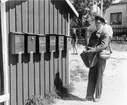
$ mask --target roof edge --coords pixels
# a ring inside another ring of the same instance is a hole
[[[69,0],[65,0],[66,2],[72,10],[77,17],[79,17],[79,13],[77,12],[75,8],[71,3]]]
[[[2,4],[3,3],[9,0],[0,0]]]
[[[116,3],[112,3],[111,5],[122,5],[127,4],[127,2],[120,2]]]
[[[77,12],[75,8],[71,3],[69,0],[65,0],[66,2],[72,10],[77,17],[79,17],[79,13]],[[8,0],[1,0],[2,4],[3,3],[7,1],[10,1]]]

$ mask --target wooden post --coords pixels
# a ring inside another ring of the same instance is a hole
[[[49,75],[50,79],[50,92],[53,92],[54,88],[54,75],[53,74],[54,72],[53,67],[54,69],[53,61],[54,51],[50,51],[52,52],[49,54],[51,54],[50,61],[50,77]]]
[[[9,78],[8,73],[8,69],[9,71],[8,64],[9,64],[8,61],[9,61],[8,58],[8,43],[7,32],[7,28],[6,24],[7,26],[6,21],[6,4],[5,0],[1,0],[1,22],[2,36],[2,50],[3,62],[3,66],[4,80],[4,93],[7,97],[9,94],[9,87],[8,76]],[[5,105],[9,105],[9,96],[8,98],[5,102]]]
[[[88,36],[89,32],[88,34],[88,28],[85,28],[85,46],[89,45],[88,44]]]
[[[101,15],[103,18],[103,0],[101,0]]]
[[[69,62],[69,49],[67,47],[67,49],[66,52],[67,50],[66,55],[66,75],[65,73],[66,77],[66,82],[65,80],[66,84],[69,84],[70,82],[70,75]],[[70,13],[68,13],[68,32],[67,34],[69,37],[70,33]],[[67,46],[68,46],[68,45],[67,44]]]
[[[70,13],[68,13],[68,32],[67,34],[69,37],[70,33]]]

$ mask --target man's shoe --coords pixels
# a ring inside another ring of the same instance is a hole
[[[75,55],[78,55],[78,53],[75,53]]]
[[[92,101],[97,102],[101,101],[100,100],[99,98],[96,98]]]
[[[86,101],[94,101],[94,98],[92,97],[87,97],[83,100]]]
[[[71,53],[71,55],[74,55],[76,53]]]

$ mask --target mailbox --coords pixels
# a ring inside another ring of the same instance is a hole
[[[71,42],[72,38],[68,36],[66,37],[67,39],[66,38],[67,42],[67,49],[70,49],[71,47]]]
[[[45,52],[46,52],[46,37],[44,36],[39,36],[39,51],[40,53]]]
[[[31,34],[27,34],[27,53],[33,52],[34,54],[36,51],[36,36]]]
[[[12,33],[10,34],[11,40],[11,49],[10,47],[11,51],[12,54],[24,53],[24,49],[25,51],[24,46],[24,34],[22,33]]]
[[[56,36],[54,35],[55,36],[51,35],[49,36],[50,44],[50,53],[52,51],[56,51]]]
[[[60,35],[62,36],[58,36],[59,49],[59,50],[63,50],[64,48],[64,36]]]

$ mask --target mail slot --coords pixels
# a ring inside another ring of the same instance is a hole
[[[63,50],[64,48],[64,36],[59,36],[58,41],[59,39],[59,50]]]
[[[56,51],[56,36],[50,35],[49,39],[50,41],[50,53],[52,51]]]
[[[67,49],[70,49],[71,47],[71,42],[72,38],[68,36],[66,40],[67,40]]]
[[[11,50],[12,55],[13,54],[24,53],[24,37],[23,33],[12,33],[10,34],[11,38],[11,49],[10,47]]]
[[[45,52],[46,52],[46,37],[44,36],[39,36],[39,51],[40,53]]]
[[[31,52],[35,53],[36,51],[36,36],[32,35],[29,34],[27,37],[27,52],[30,53]]]

